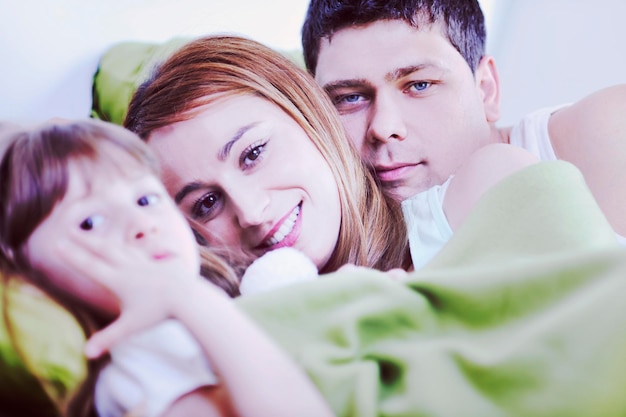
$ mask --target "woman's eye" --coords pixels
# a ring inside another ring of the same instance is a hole
[[[244,151],[241,156],[240,160],[240,164],[244,167],[249,167],[253,165],[258,162],[259,158],[261,158],[267,144],[267,142],[260,144],[251,146]]]
[[[248,155],[247,154],[247,159],[251,160],[252,161],[256,160],[261,154],[262,149],[261,147],[257,147],[253,149],[252,149]]]
[[[194,203],[192,209],[192,217],[195,219],[201,219],[209,217],[216,208],[220,200],[221,196],[219,193],[213,192],[203,196]]]
[[[94,215],[87,218],[83,220],[80,224],[80,228],[83,230],[88,231],[92,230],[96,227],[97,227],[104,221],[103,217],[98,215]]]
[[[156,204],[160,199],[158,195],[154,194],[150,194],[145,196],[140,197],[137,201],[138,206],[146,206]]]

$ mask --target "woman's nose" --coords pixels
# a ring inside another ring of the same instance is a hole
[[[241,228],[247,228],[257,226],[266,221],[266,210],[269,205],[269,195],[263,188],[256,186],[241,188],[229,193],[238,223]]]

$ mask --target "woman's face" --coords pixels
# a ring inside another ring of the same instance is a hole
[[[294,247],[310,257],[320,269],[329,259],[336,245],[339,233],[341,210],[337,184],[327,163],[301,127],[279,107],[264,99],[251,95],[225,97],[201,108],[201,112],[191,119],[156,130],[149,138],[149,144],[162,162],[164,185],[186,216],[198,224],[197,231],[213,246],[227,247],[236,252],[242,251],[257,257],[268,251],[283,247]]]

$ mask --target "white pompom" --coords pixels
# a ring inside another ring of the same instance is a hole
[[[305,255],[301,252],[293,248],[285,247],[268,252],[261,257],[255,260],[246,270],[241,280],[240,287],[240,291],[242,295],[247,295],[262,292],[281,287],[298,282],[315,280],[318,276],[318,270],[312,261]]]

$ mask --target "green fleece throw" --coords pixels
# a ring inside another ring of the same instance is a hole
[[[304,283],[235,301],[278,341],[311,376],[338,416],[370,417],[377,416],[399,417],[444,416],[464,417],[537,416],[553,417],[626,416],[626,268],[626,250],[617,244],[612,231],[589,192],[578,170],[563,161],[536,164],[506,179],[487,194],[446,247],[426,267],[411,274],[405,282],[398,282],[377,271],[340,272],[327,275],[315,282]],[[77,376],[83,360],[75,349],[75,324],[68,317],[53,319],[48,308],[31,308],[30,314],[16,314],[16,325],[48,349],[31,349],[28,368],[43,381],[59,381],[71,387],[76,379],[59,377],[59,368]],[[3,398],[26,394],[22,387],[8,385],[7,356],[3,355]],[[12,366],[13,372],[24,372],[24,366]]]
[[[425,269],[412,273],[406,282],[396,282],[379,272],[333,273],[316,282],[304,283],[268,294],[239,299],[239,303],[303,365],[339,416],[369,417],[432,416],[468,417],[533,416],[558,417],[626,415],[626,251],[617,245],[613,232],[591,196],[578,170],[563,161],[535,165],[505,180],[489,193],[442,252]]]

